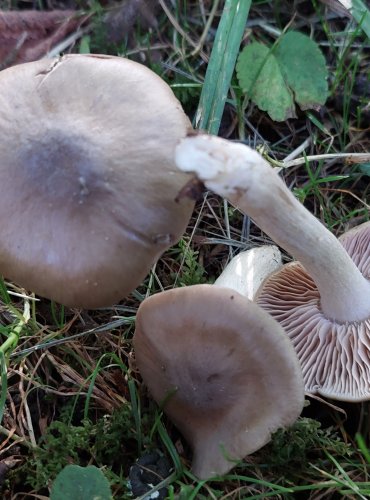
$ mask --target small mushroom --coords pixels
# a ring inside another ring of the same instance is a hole
[[[260,155],[246,146],[210,136],[202,135],[183,139],[176,151],[177,164],[182,171],[195,172],[208,188],[227,199],[246,213],[276,242],[301,262],[289,264],[267,279],[258,295],[258,303],[280,322],[292,341],[301,363],[307,392],[342,400],[355,401],[370,400],[370,225],[366,224],[342,237],[341,243],[307,210],[299,203],[276,173]]]
[[[277,429],[291,425],[298,417],[302,409],[304,400],[303,381],[299,363],[292,346],[280,325],[258,306],[230,288],[208,285],[195,285],[159,293],[144,300],[138,310],[133,341],[138,369],[151,394],[187,439],[193,450],[192,470],[196,476],[203,479],[226,473],[234,466],[236,461],[257,450],[266,444]]]
[[[188,179],[174,164],[175,146],[191,127],[189,121],[168,85],[152,71],[142,65],[120,57],[88,55],[68,55],[57,59],[46,59],[9,68],[0,73],[0,209],[2,223],[0,229],[0,273],[28,289],[68,306],[91,308],[109,305],[123,298],[140,284],[158,257],[182,236],[192,211],[193,202],[186,199],[175,202],[176,195]]]
[[[262,284],[268,276],[282,267],[282,260],[280,251],[276,246],[270,245],[264,245],[264,246],[252,248],[246,251],[241,252],[232,258],[220,275],[215,281],[214,285],[227,287],[237,291],[242,295],[251,300],[255,300],[256,295]]]

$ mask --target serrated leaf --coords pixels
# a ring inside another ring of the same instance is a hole
[[[76,465],[67,465],[57,476],[53,484],[50,497],[50,500],[110,500],[113,498],[108,481],[100,470],[94,466],[81,467]]]
[[[293,97],[283,78],[281,70],[275,57],[268,47],[259,43],[255,42],[244,48],[239,56],[236,68],[238,80],[243,91],[260,109],[267,112],[274,121],[282,121],[295,116]]]
[[[301,33],[292,31],[285,34],[280,40],[275,52],[275,55],[278,61],[286,83],[294,92],[295,100],[302,109],[316,109],[325,103],[328,95],[328,86],[327,82],[328,72],[326,66],[325,59],[317,44],[307,36]]]
[[[317,108],[325,103],[328,95],[327,76],[327,70],[324,58],[317,44],[306,35],[292,31],[282,36],[277,47],[273,50],[260,43],[255,42],[245,47],[239,56],[236,68],[240,86],[249,98],[263,111],[267,111],[271,118],[276,121],[282,121],[295,116],[294,99],[302,109]]]

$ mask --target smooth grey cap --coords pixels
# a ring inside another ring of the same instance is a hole
[[[280,325],[258,306],[231,289],[212,285],[194,285],[160,293],[144,300],[138,309],[134,339],[134,346],[137,365],[144,381],[152,395],[187,439],[193,450],[192,469],[195,475],[203,479],[226,473],[242,458],[260,448],[270,440],[271,434],[279,428],[288,426],[296,420],[302,410],[304,399],[303,381],[298,359],[290,342]]]
[[[120,57],[89,55],[69,55],[58,59],[46,59],[13,67],[0,72],[0,212],[2,223],[0,229],[0,273],[27,289],[69,306],[91,308],[110,305],[123,298],[140,284],[158,257],[182,236],[191,214],[194,203],[186,199],[175,202],[176,195],[189,178],[174,166],[174,147],[192,126],[168,85],[156,74],[142,65]]]

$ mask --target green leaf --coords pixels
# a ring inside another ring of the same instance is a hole
[[[244,93],[262,110],[267,112],[274,121],[283,121],[289,118],[295,117],[293,97],[283,78],[282,73],[277,60],[269,48],[259,43],[255,42],[244,48],[239,57],[236,69],[240,85]]]
[[[291,31],[281,37],[277,45],[270,49],[262,44],[255,42],[245,47],[239,56],[237,66],[237,74],[242,91],[262,110],[266,111],[274,121],[282,121],[295,116],[294,99],[302,109],[317,108],[325,103],[328,95],[327,77],[328,75],[325,60],[317,44],[304,34]]]
[[[327,82],[328,72],[326,66],[325,59],[317,44],[307,36],[301,33],[292,31],[287,33],[281,38],[276,50],[275,55],[279,62],[285,81],[294,92],[295,100],[302,109],[308,109],[317,108],[325,103],[328,95],[328,86]]]
[[[50,497],[50,500],[112,500],[112,495],[108,481],[100,470],[94,466],[82,467],[75,465],[67,465],[57,476],[53,484]]]
[[[370,178],[370,163],[362,163],[364,164],[359,164],[359,171],[367,176],[369,176]]]

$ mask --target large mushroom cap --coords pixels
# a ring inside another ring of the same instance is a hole
[[[174,147],[191,126],[169,86],[145,66],[119,57],[80,55],[70,55],[58,59],[44,60],[12,67],[0,73],[0,211],[2,223],[0,229],[0,274],[39,294],[70,306],[95,307],[111,304],[122,298],[138,286],[160,254],[181,237],[190,216],[193,204],[189,200],[173,201],[188,178],[174,167]]]
[[[182,432],[192,446],[194,454],[192,468],[194,473],[202,479],[227,472],[234,466],[234,462],[255,451],[267,443],[275,430],[293,423],[302,410],[304,397],[302,376],[298,361],[290,342],[281,327],[267,313],[238,293],[228,288],[209,285],[197,285],[166,291],[144,300],[138,310],[134,342],[137,364],[145,383],[156,401],[164,406],[164,410]]]
[[[286,265],[267,279],[258,293],[257,302],[281,324],[293,343],[301,363],[307,393],[318,394],[334,399],[349,401],[361,401],[370,399],[370,317],[361,321],[345,322],[334,321],[323,314],[320,302],[320,294],[314,282],[300,263],[295,262]],[[370,280],[370,223],[364,223],[341,236],[340,240],[354,262],[365,277]],[[346,308],[348,304],[344,303],[341,307]]]

